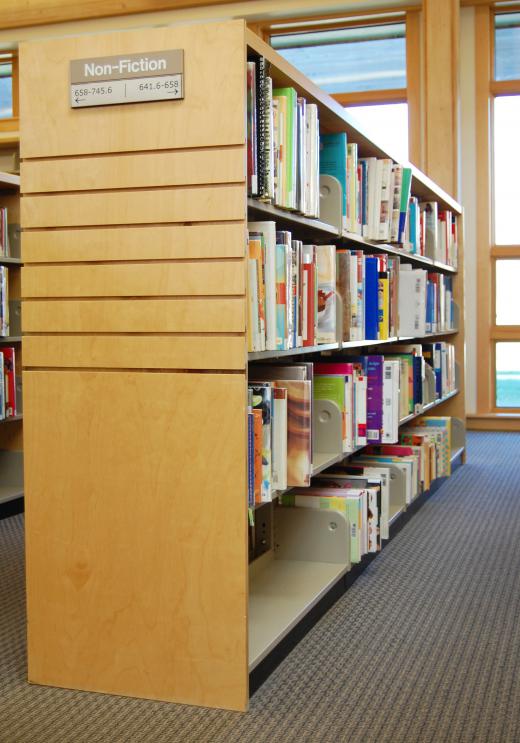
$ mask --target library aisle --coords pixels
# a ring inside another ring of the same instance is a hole
[[[520,549],[520,491],[517,467],[520,450],[520,434],[473,433],[468,436],[468,465],[458,469],[450,480],[432,496],[341,599],[307,635],[251,699],[250,711],[244,714],[27,685],[25,659],[25,610],[23,553],[23,516],[17,516],[0,522],[0,729],[0,743],[177,743],[223,743],[312,741],[316,743],[385,741],[419,743],[447,741],[520,741],[520,622]]]

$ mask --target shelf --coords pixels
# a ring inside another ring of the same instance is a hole
[[[312,219],[291,211],[280,208],[270,204],[259,201],[253,198],[247,198],[248,211],[253,211],[258,215],[276,221],[282,226],[303,228],[310,231],[316,236],[321,236],[325,239],[338,238],[338,232],[337,228],[333,226],[316,219]]]
[[[0,345],[5,345],[5,344],[21,342],[22,340],[22,336],[6,336],[4,337],[0,336]]]
[[[18,498],[23,497],[24,493],[22,484],[18,486],[14,485],[0,485],[0,504],[8,502],[14,500]]]
[[[463,454],[465,450],[465,446],[462,446],[458,448],[451,451],[450,458],[452,464]]]
[[[354,116],[319,87],[308,79],[296,68],[284,59],[255,33],[249,29],[246,32],[247,46],[270,62],[271,69],[270,73],[276,85],[281,87],[288,86],[295,88],[298,94],[306,98],[308,103],[316,103],[320,109],[319,115],[320,123],[324,131],[346,131],[348,141],[358,143],[360,157],[373,156],[380,157],[390,157],[398,163],[400,159],[385,150],[372,140],[369,134]],[[453,210],[457,215],[462,213],[462,206],[415,166],[407,162],[401,162],[404,166],[412,168],[412,194],[424,201],[437,200],[444,208]]]
[[[442,398],[426,404],[420,412],[411,414],[400,420],[399,425],[400,426],[407,423],[412,420],[424,414],[433,408],[445,402],[453,397],[458,394],[459,394],[459,390],[455,390]]]
[[[20,186],[20,176],[15,174],[8,173],[1,171],[0,174],[0,190],[6,188],[18,190]],[[0,137],[0,147],[4,140]]]
[[[290,631],[348,570],[344,565],[334,563],[310,562],[295,560],[276,560],[268,553],[264,558],[260,558],[252,564],[256,567],[250,571],[249,594],[249,671],[253,670],[256,666]]]
[[[249,352],[248,357],[249,361],[268,360],[266,359],[288,357],[296,355],[301,355],[307,353],[317,353],[322,351],[337,350],[340,348],[339,343],[333,343],[331,344],[324,344],[316,346],[299,347],[287,350],[274,350],[254,352]]]
[[[405,509],[404,507],[398,507],[400,508],[395,508],[391,511],[390,516],[388,522],[389,526],[390,526],[399,518],[402,513],[404,513]]]
[[[314,461],[312,467],[312,476],[314,476],[331,466],[340,462],[349,454],[345,453],[335,454],[326,453],[314,453]]]
[[[316,346],[300,347],[287,350],[248,352],[248,361],[261,361],[271,359],[288,357],[310,353],[318,353],[328,351],[360,348],[402,342],[427,340],[435,338],[458,333],[458,329],[440,331],[420,336],[394,337],[384,340],[375,340],[347,341],[330,344],[324,344]]]
[[[20,415],[12,416],[2,419],[0,419],[0,424],[5,424],[19,421],[23,419],[23,414],[18,414]]]
[[[18,258],[7,256],[0,256],[0,265],[22,265],[22,262],[20,258]]]

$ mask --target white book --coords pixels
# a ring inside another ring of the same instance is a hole
[[[399,384],[400,364],[399,360],[394,359],[384,360],[383,373],[383,422],[382,443],[394,443],[398,442],[399,430],[400,409],[399,402]]]
[[[273,390],[272,419],[272,486],[274,490],[285,490],[287,487],[287,388],[275,386]]]
[[[381,204],[381,187],[382,181],[383,159],[374,159],[375,161],[371,172],[370,165],[368,170],[369,184],[369,239],[377,240],[379,232],[379,224]]]
[[[396,243],[399,239],[399,229],[400,209],[402,182],[403,167],[397,164],[393,166],[393,195],[391,209],[390,242]]]
[[[255,259],[248,259],[248,326],[249,330],[248,335],[248,351],[256,352],[261,350],[259,331],[258,302],[258,296],[257,289],[258,285],[257,270],[257,263]]]
[[[266,350],[276,350],[276,265],[275,261],[276,243],[276,225],[274,221],[262,221],[258,222],[248,222],[248,230],[251,232],[257,232],[263,235],[265,246],[265,264],[264,268],[265,296],[265,307],[266,341],[265,346]]]
[[[393,194],[392,190],[393,182],[392,159],[386,158],[381,161],[382,165],[381,182],[381,198],[379,214],[378,235],[377,239],[386,241],[389,240],[391,215],[393,199]]]
[[[391,473],[389,468],[381,467],[363,466],[363,474],[358,477],[373,478],[378,478],[381,485],[381,510],[380,521],[381,539],[389,539],[390,502],[390,487]]]

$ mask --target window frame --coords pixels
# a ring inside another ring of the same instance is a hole
[[[412,6],[407,8],[399,8],[377,9],[368,11],[315,16],[280,18],[267,23],[250,27],[269,44],[272,36],[316,30],[332,30],[340,28],[361,27],[389,24],[393,22],[405,23],[406,68],[407,86],[403,88],[354,92],[335,93],[330,96],[344,107],[359,105],[376,105],[388,103],[408,103],[408,159],[421,168],[423,157],[423,148],[421,144],[421,120],[420,73],[421,54],[420,50],[421,36],[421,6]]]
[[[510,245],[497,245],[495,241],[494,218],[494,159],[493,144],[494,102],[497,97],[520,94],[520,79],[504,81],[495,81],[495,51],[494,47],[495,29],[495,15],[506,12],[518,12],[519,6],[496,8],[483,6],[475,8],[475,36],[480,40],[475,58],[476,84],[476,138],[477,152],[487,153],[487,157],[479,157],[477,161],[477,308],[477,350],[479,361],[477,372],[477,414],[506,415],[520,416],[520,407],[498,407],[496,403],[496,346],[498,342],[520,342],[520,325],[496,325],[496,260],[520,259],[520,244]]]
[[[18,54],[16,50],[11,52],[1,52],[7,57],[4,61],[10,61],[12,65],[12,101],[13,113],[12,117],[0,119],[0,132],[9,132],[18,131],[19,127],[19,75]]]

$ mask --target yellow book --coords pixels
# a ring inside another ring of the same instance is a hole
[[[383,276],[380,275],[378,282],[378,317],[379,321],[378,326],[379,336],[379,340],[387,340],[389,336],[389,280],[387,275]]]

